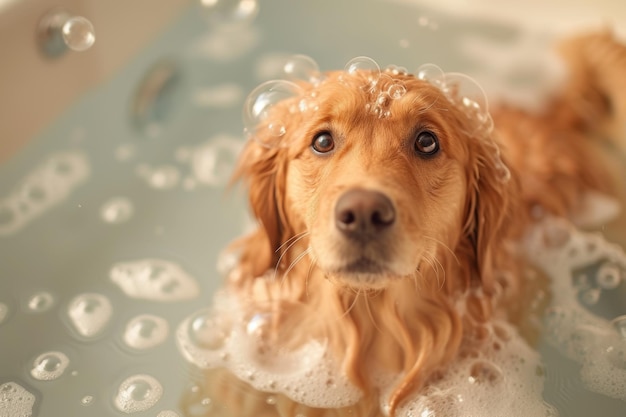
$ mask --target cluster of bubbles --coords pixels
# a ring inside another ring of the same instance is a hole
[[[626,255],[621,248],[608,242],[599,234],[581,232],[562,219],[546,218],[529,234],[525,247],[530,259],[550,276],[552,299],[545,318],[547,340],[565,355],[581,364],[581,379],[588,389],[612,397],[626,400],[626,316],[620,316],[609,320],[592,313],[588,308],[596,304],[603,293],[623,290],[626,276]]]
[[[203,143],[193,146],[184,146],[177,149],[175,153],[176,162],[184,166],[164,164],[153,166],[143,163],[136,166],[136,174],[152,189],[165,191],[174,189],[179,186],[186,190],[192,190],[199,186],[216,187],[223,187],[228,183],[243,145],[241,138],[226,134],[217,134]],[[128,199],[121,197],[110,199],[101,209],[101,216],[106,223],[120,223],[129,219],[133,213],[132,203]],[[130,159],[132,152],[125,146],[118,148],[118,159],[122,161]]]
[[[192,364],[202,369],[225,369],[257,390],[269,394],[268,405],[277,400],[270,394],[279,393],[299,403],[312,407],[335,408],[353,405],[361,399],[362,393],[343,374],[323,341],[311,340],[300,347],[281,349],[279,341],[267,342],[276,313],[274,309],[260,309],[252,314],[246,313],[245,300],[238,300],[235,295],[224,290],[216,294],[213,307],[200,310],[186,318],[179,326],[176,333],[177,345],[183,357]],[[512,326],[502,320],[486,325],[482,334],[480,348],[467,353],[451,365],[443,378],[430,384],[427,389],[402,404],[396,414],[402,417],[434,416],[439,415],[454,416],[477,415],[490,417],[503,415],[518,416],[534,415],[557,416],[556,411],[542,400],[544,374],[539,354],[527,345]],[[387,375],[372,368],[381,396],[381,409],[387,409],[386,400],[402,375]],[[468,340],[467,346],[475,344],[476,340]]]
[[[555,417],[559,414],[553,407],[543,401],[542,395],[544,378],[539,354],[525,343],[513,327],[504,321],[495,321],[485,326],[484,339],[482,348],[460,358],[449,367],[442,379],[429,384],[424,391],[402,404],[395,414],[399,417],[427,417],[444,416],[451,417],[474,416],[493,417],[506,415],[512,417],[538,416]],[[388,383],[392,378],[387,377],[380,386],[384,394],[386,387],[395,386]],[[386,409],[385,396],[383,394],[381,408]],[[469,339],[469,343],[476,342]]]
[[[8,196],[0,201],[0,235],[11,235],[22,229],[26,225],[46,211],[62,202],[75,188],[86,180],[90,172],[90,168],[86,155],[80,151],[68,152],[55,153],[49,157],[22,180],[16,190]]]
[[[190,184],[199,184],[209,186],[224,186],[228,181],[234,169],[237,158],[243,146],[242,140],[229,135],[221,134],[211,138],[204,143],[192,148],[186,147],[178,149],[176,153],[176,157],[179,162],[189,164],[192,174],[184,185],[188,188]]]
[[[199,288],[195,280],[187,273],[178,264],[160,259],[142,259],[128,262],[120,262],[113,265],[110,271],[110,278],[128,297],[155,301],[170,302],[192,299],[199,294]]]
[[[285,78],[266,82],[260,85],[249,94],[244,104],[243,115],[244,133],[262,145],[268,147],[288,146],[289,142],[285,140],[287,121],[281,119],[272,111],[277,104],[288,101],[289,113],[316,111],[319,107],[316,88],[324,83],[324,75],[320,72],[318,64],[311,58],[303,55],[296,55],[286,61],[283,71]],[[466,75],[458,73],[445,73],[434,64],[425,64],[417,69],[415,76],[439,88],[451,103],[461,109],[468,118],[472,127],[468,134],[482,138],[493,150],[493,159],[500,173],[500,179],[506,182],[510,177],[510,172],[501,160],[499,148],[490,137],[493,127],[493,122],[489,112],[487,99],[484,91],[473,79]],[[370,74],[361,89],[369,98],[365,110],[380,118],[391,117],[390,104],[395,100],[401,99],[407,93],[407,86],[396,76],[409,74],[407,69],[393,65],[381,70],[377,62],[370,57],[360,56],[349,61],[344,68],[345,78],[358,73]],[[303,86],[303,81],[314,88],[307,90]]]
[[[298,347],[284,348],[277,342],[268,342],[266,338],[271,337],[270,328],[274,322],[276,311],[270,308],[250,314],[246,314],[245,300],[237,300],[234,294],[223,291],[216,294],[213,308],[201,310],[191,315],[180,324],[176,333],[176,339],[179,350],[185,359],[201,369],[213,369],[226,368],[239,379],[246,382],[259,391],[284,394],[295,401],[312,407],[335,408],[346,406],[356,403],[361,397],[361,391],[349,382],[327,350],[326,344],[322,341],[312,340]]]
[[[35,403],[35,396],[30,392],[16,382],[7,382],[0,385],[0,417],[29,417],[33,415],[33,407]]]

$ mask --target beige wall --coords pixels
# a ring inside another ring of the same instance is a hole
[[[53,120],[83,92],[110,76],[163,28],[174,19],[191,0],[15,0],[0,8],[0,162],[6,159]],[[84,16],[92,22],[95,28],[96,42],[90,50],[80,53],[69,51],[57,59],[46,58],[40,51],[37,44],[37,26],[42,16],[54,8],[61,8],[72,14]]]

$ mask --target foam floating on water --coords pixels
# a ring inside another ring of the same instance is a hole
[[[155,378],[149,375],[141,374],[137,374],[129,377],[122,382],[114,399],[115,406],[118,410],[127,414],[141,412],[152,408],[160,399],[163,393],[163,388],[159,381]]]
[[[99,336],[111,319],[113,312],[112,305],[108,298],[100,294],[94,293],[84,293],[73,298],[70,302],[67,309],[67,314],[73,327],[80,336],[86,338],[93,338]]]
[[[199,293],[199,288],[194,278],[184,271],[178,264],[160,259],[142,259],[134,261],[117,263],[110,269],[110,278],[128,297],[163,302],[172,302],[186,300],[197,297]]]
[[[12,235],[20,230],[32,221],[65,200],[75,188],[85,182],[90,173],[90,166],[86,154],[78,151],[67,151],[52,154],[21,181],[12,193],[0,201],[0,236]]]
[[[33,407],[35,403],[35,396],[30,392],[16,382],[8,382],[0,385],[0,417],[29,417],[33,415]]]
[[[328,352],[324,342],[314,340],[293,350],[285,350],[265,344],[260,345],[260,337],[271,323],[271,312],[259,312],[249,317],[245,317],[245,308],[232,296],[224,292],[216,293],[214,309],[203,309],[186,318],[177,328],[176,339],[179,350],[186,360],[202,369],[227,368],[237,377],[261,391],[283,394],[298,402],[312,407],[335,408],[346,406],[356,403],[362,395],[361,391],[350,383]]]
[[[616,317],[611,321],[593,314],[578,302],[578,292],[584,290],[582,301],[589,305],[598,301],[604,291],[616,291],[623,283],[626,272],[626,253],[618,246],[607,241],[599,234],[581,232],[564,220],[551,218],[547,218],[531,231],[524,246],[530,260],[543,270],[550,278],[552,301],[545,318],[546,336],[548,341],[566,356],[582,365],[581,380],[589,390],[626,401],[626,345],[621,333],[621,317]],[[576,276],[576,272],[594,265],[599,265],[594,282],[599,288],[592,287],[592,282],[586,276],[581,285],[581,278]]]
[[[137,350],[145,350],[157,346],[166,340],[169,330],[169,326],[166,320],[157,316],[149,314],[144,314],[135,317],[129,321],[124,332],[123,339],[127,346]]]
[[[40,355],[34,360],[33,367],[30,372],[31,376],[37,380],[46,381],[54,380],[62,376],[70,362],[68,357],[64,353],[56,351],[50,351],[52,352],[47,352]]]

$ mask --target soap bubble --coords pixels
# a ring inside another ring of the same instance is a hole
[[[83,17],[77,16],[69,19],[64,23],[61,29],[63,39],[66,45],[72,50],[80,52],[87,50],[95,43],[95,31],[91,22]]]
[[[302,88],[295,83],[283,80],[273,80],[261,84],[250,93],[245,102],[243,112],[244,132],[259,143],[265,146],[272,147],[278,145],[281,137],[287,132],[283,121],[279,119],[270,120],[272,108],[279,103],[289,99],[297,97],[302,94]]]
[[[380,68],[376,61],[371,58],[364,56],[360,56],[355,58],[354,58],[347,63],[344,68],[344,71],[353,76],[357,71],[369,72],[368,80],[368,84],[362,87],[367,90],[373,90],[378,82],[381,72]],[[343,76],[340,76],[340,82],[343,78]]]
[[[90,395],[85,395],[81,400],[81,405],[85,406],[89,406],[93,403],[94,397]]]
[[[129,377],[121,383],[114,401],[116,408],[121,411],[128,414],[148,410],[158,402],[162,395],[163,389],[159,381],[149,375],[140,374]]]
[[[33,363],[33,367],[30,372],[31,376],[37,380],[46,381],[57,379],[62,375],[69,364],[69,359],[63,352],[51,351],[53,352],[48,352],[41,355],[36,358]]]
[[[292,80],[301,80],[315,84],[319,83],[321,80],[321,73],[318,64],[311,57],[304,55],[294,55],[284,64],[284,73]]]
[[[403,82],[393,82],[388,88],[387,93],[390,98],[394,99],[398,99],[402,97],[406,94],[406,88]]]
[[[132,217],[134,211],[132,202],[126,198],[122,197],[115,197],[105,203],[102,207],[100,213],[102,219],[106,222],[112,224],[117,224],[125,222]]]
[[[480,360],[471,365],[470,371],[470,375],[468,381],[473,384],[481,384],[488,383],[494,385],[503,379],[503,374],[499,367],[493,363],[486,361]]]
[[[200,0],[200,4],[207,13],[209,19],[212,23],[224,26],[229,25],[238,25],[250,23],[258,15],[259,7],[257,0]]]
[[[169,329],[167,321],[160,317],[148,314],[143,314],[134,318],[127,324],[123,338],[125,343],[130,347],[138,350],[142,350],[154,347],[164,342],[167,336]]]
[[[598,270],[596,279],[598,284],[601,288],[609,290],[617,288],[621,282],[621,272],[618,266],[613,264],[605,264]]]
[[[442,69],[436,65],[432,64],[423,64],[417,69],[416,74],[417,78],[431,83],[432,84],[441,87],[443,84],[445,79],[445,75]]]
[[[360,56],[350,60],[345,66],[344,69],[347,73],[352,74],[358,71],[370,71],[376,75],[380,74],[380,68],[376,61],[369,57],[364,56]]]
[[[230,329],[231,325],[225,317],[215,314],[212,310],[204,309],[196,313],[191,319],[187,330],[189,339],[195,345],[203,349],[217,350],[223,346],[230,333]]]
[[[67,309],[67,314],[73,327],[82,337],[91,338],[98,336],[107,325],[113,313],[112,305],[108,298],[102,295],[95,293],[85,293],[77,296],[71,300]]]
[[[47,292],[38,292],[30,297],[27,302],[27,307],[30,312],[44,312],[50,309],[54,305],[55,301],[53,295]]]

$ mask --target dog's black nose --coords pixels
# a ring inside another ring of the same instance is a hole
[[[351,189],[343,194],[338,200],[335,207],[335,217],[336,227],[344,234],[362,238],[369,235],[373,235],[390,227],[395,222],[395,210],[392,203],[387,196],[379,192],[360,189]]]

